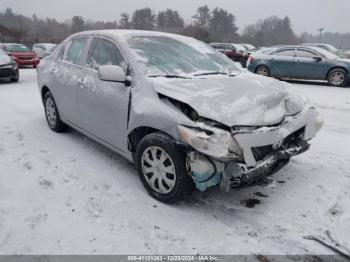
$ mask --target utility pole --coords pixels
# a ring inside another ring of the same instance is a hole
[[[319,32],[319,41],[321,44],[322,36],[322,32],[323,32],[325,28],[320,28],[316,30]]]

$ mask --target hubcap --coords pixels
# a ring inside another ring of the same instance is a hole
[[[164,194],[170,193],[173,189],[175,185],[176,179],[175,166],[173,162],[168,153],[159,147],[154,146],[150,146],[143,152],[141,165],[143,174],[149,186],[154,190],[159,193]]]
[[[47,98],[45,106],[47,119],[51,127],[56,125],[56,121],[57,117],[56,111],[54,103],[54,102],[50,97],[48,98]]]
[[[260,67],[257,72],[257,74],[265,76],[268,76],[268,71],[266,67]]]
[[[341,72],[333,72],[330,77],[330,82],[334,85],[340,85],[344,82],[345,78],[345,75]]]

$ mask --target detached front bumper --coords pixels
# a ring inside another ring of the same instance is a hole
[[[310,148],[310,144],[306,142],[301,140],[294,145],[280,149],[268,155],[254,167],[250,168],[243,164],[238,164],[242,170],[234,176],[232,176],[232,173],[225,173],[221,182],[221,186],[226,192],[229,188],[238,187],[245,184],[249,184],[256,181],[273,174],[280,170],[284,165],[288,163],[290,158],[297,155],[301,154],[305,152]]]
[[[295,116],[287,117],[281,125],[270,127],[264,127],[249,131],[232,133],[242,150],[243,159],[241,161],[224,159],[225,160],[215,159],[197,152],[190,153],[190,165],[193,178],[197,188],[201,191],[205,191],[209,187],[214,186],[219,184],[224,191],[228,191],[232,188],[251,183],[258,180],[275,173],[288,163],[289,159],[308,150],[310,146],[307,141],[311,139],[316,135],[318,122],[322,121],[318,119],[318,114],[314,108],[309,108]]]

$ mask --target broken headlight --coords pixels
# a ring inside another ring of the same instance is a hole
[[[178,124],[178,130],[180,134],[181,140],[191,146],[198,151],[204,154],[212,156],[216,158],[221,158],[226,157],[232,155],[241,156],[242,151],[237,142],[232,136],[230,132],[217,128],[209,126],[203,125],[199,125],[196,127],[186,127]]]
[[[305,105],[309,102],[307,98],[289,90],[288,89],[287,94],[285,99],[286,115],[289,116],[293,116],[299,113],[304,109]]]

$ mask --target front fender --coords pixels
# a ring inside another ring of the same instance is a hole
[[[195,126],[194,122],[190,120],[187,116],[174,106],[170,105],[161,100],[156,92],[153,89],[151,94],[145,93],[141,91],[132,92],[132,95],[130,107],[128,127],[128,135],[137,128],[142,127],[147,127],[155,129],[163,132],[167,134],[176,140],[180,140],[179,135],[177,128],[177,125],[180,124],[190,126]]]

